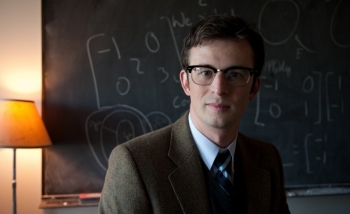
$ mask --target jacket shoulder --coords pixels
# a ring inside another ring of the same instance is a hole
[[[251,157],[256,157],[257,162],[260,167],[268,169],[273,169],[280,168],[281,166],[281,158],[278,150],[273,144],[257,139],[249,137],[243,134],[239,133],[238,143],[238,147],[245,153]]]
[[[151,151],[160,151],[164,152],[165,150],[168,151],[171,141],[178,141],[177,136],[186,136],[190,134],[186,133],[183,133],[183,130],[189,130],[188,126],[187,113],[183,116],[173,123],[167,126],[157,130],[144,134],[122,144],[122,145],[126,147],[130,150],[136,152],[141,151],[139,152],[144,152],[148,150]]]
[[[274,145],[268,142],[263,141],[255,138],[249,137],[241,133],[239,133],[238,137],[238,141],[242,141],[246,146],[252,149],[262,149],[263,153],[265,151],[275,150],[277,148]]]

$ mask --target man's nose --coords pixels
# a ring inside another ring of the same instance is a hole
[[[218,95],[221,95],[228,94],[229,90],[229,86],[230,88],[228,81],[226,79],[224,72],[220,72],[218,71],[215,76],[213,82],[211,83],[211,87],[212,93],[214,93]]]

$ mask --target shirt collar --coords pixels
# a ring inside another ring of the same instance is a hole
[[[210,170],[218,153],[223,151],[227,149],[229,149],[232,156],[232,168],[234,165],[234,155],[236,147],[237,141],[237,134],[236,136],[232,143],[226,148],[221,148],[211,141],[196,128],[191,118],[190,113],[188,117],[190,129],[200,154],[201,158],[208,168]]]

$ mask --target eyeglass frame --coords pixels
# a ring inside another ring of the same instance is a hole
[[[225,79],[227,79],[226,74],[227,71],[231,69],[243,69],[248,71],[249,73],[249,78],[247,82],[244,85],[240,86],[234,86],[237,87],[242,87],[248,84],[251,76],[254,74],[255,74],[258,76],[259,76],[259,72],[257,69],[244,67],[242,66],[232,66],[225,69],[217,69],[209,65],[192,65],[186,67],[186,71],[188,71],[188,73],[191,73],[193,69],[193,68],[197,67],[201,67],[208,68],[214,71],[214,75],[215,74],[210,83],[206,84],[199,84],[194,81],[192,75],[191,76],[192,81],[196,84],[199,85],[203,86],[210,85],[214,80],[216,76],[219,71],[223,72],[225,76]]]

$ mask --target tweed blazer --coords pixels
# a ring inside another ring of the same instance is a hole
[[[112,152],[109,159],[109,164],[98,210],[100,214],[123,213],[135,213],[139,214],[148,213],[198,213],[202,214],[210,213],[210,203],[199,153],[192,136],[189,126],[187,113],[173,124],[159,130],[149,133],[117,146]],[[244,213],[256,214],[261,213],[289,213],[285,195],[282,165],[278,151],[273,145],[255,139],[249,138],[239,133],[237,141],[237,146],[235,156],[235,187],[238,193],[240,210]]]

